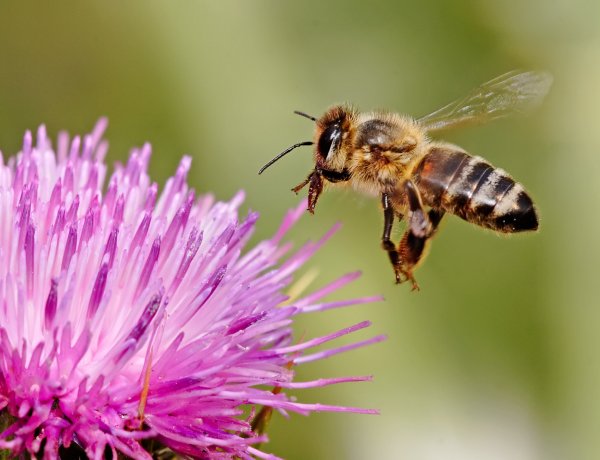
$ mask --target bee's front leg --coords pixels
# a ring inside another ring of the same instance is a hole
[[[304,181],[297,185],[291,189],[294,193],[298,194],[300,190],[302,190],[310,181],[314,173],[312,172],[311,172]]]
[[[312,214],[314,214],[314,210],[318,199],[323,190],[323,175],[319,169],[315,169],[304,181],[292,189],[296,194],[303,188],[307,185],[309,185],[308,200],[308,205],[307,210]]]

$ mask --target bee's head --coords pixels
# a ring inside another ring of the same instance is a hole
[[[317,121],[317,125],[314,142],[316,144],[315,155],[315,160],[318,165],[334,171],[341,171],[344,167],[346,160],[344,153],[349,150],[344,148],[344,143],[348,142],[347,135],[350,131],[353,110],[342,106],[335,106],[330,109]]]
[[[343,169],[345,158],[339,154],[345,138],[344,133],[349,131],[350,123],[350,118],[353,113],[350,109],[341,106],[337,106],[328,110],[321,118],[317,119],[303,112],[295,111],[295,113],[316,122],[316,129],[314,141],[306,141],[297,143],[284,150],[262,167],[259,171],[260,174],[274,163],[297,147],[316,144],[315,155],[315,162],[317,167],[324,167],[331,170]]]

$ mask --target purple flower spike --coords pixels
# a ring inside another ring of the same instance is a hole
[[[43,126],[38,130],[36,139],[27,131],[20,154],[5,161],[0,154],[0,448],[17,457],[28,455],[48,459],[80,457],[95,458],[125,456],[136,459],[151,459],[155,449],[171,449],[175,454],[197,458],[276,458],[258,449],[268,439],[264,430],[270,411],[307,413],[325,411],[371,414],[374,410],[315,403],[299,403],[284,391],[372,380],[370,376],[324,377],[309,381],[295,381],[294,366],[384,340],[381,335],[335,346],[336,339],[370,326],[368,320],[322,336],[294,339],[291,328],[295,316],[379,300],[376,296],[336,302],[322,301],[323,297],[359,277],[357,272],[342,276],[303,298],[289,300],[286,295],[295,273],[333,233],[284,258],[291,245],[281,240],[302,214],[305,203],[288,213],[274,237],[244,251],[258,217],[254,212],[241,221],[237,213],[244,196],[240,192],[229,202],[215,202],[211,196],[197,197],[186,181],[191,159],[184,157],[173,177],[168,180],[162,194],[146,174],[151,152],[149,144],[133,151],[125,165],[118,165],[109,178],[104,160],[108,144],[101,139],[107,123],[103,118],[89,135],[73,137],[60,133],[56,154]]]

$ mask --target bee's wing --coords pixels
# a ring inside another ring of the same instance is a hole
[[[538,106],[549,91],[553,78],[547,71],[530,71],[524,72],[512,71],[483,84],[473,90],[463,98],[450,103],[436,111],[419,119],[418,122],[428,131],[445,129],[461,125],[483,123],[516,113],[526,113]]]

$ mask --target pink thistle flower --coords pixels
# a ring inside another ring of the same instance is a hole
[[[305,297],[288,303],[282,291],[289,286],[295,273],[333,233],[314,243],[309,243],[282,261],[290,246],[281,242],[287,230],[299,219],[305,204],[288,213],[275,236],[242,253],[258,217],[253,212],[240,222],[237,210],[244,197],[241,192],[228,203],[215,202],[211,196],[197,197],[186,181],[191,159],[185,157],[161,194],[146,173],[151,151],[149,144],[132,152],[126,165],[118,165],[102,192],[107,170],[104,159],[108,144],[101,139],[107,120],[100,120],[90,135],[70,139],[64,132],[59,136],[56,154],[42,125],[34,146],[30,132],[25,135],[22,151],[6,163],[0,153],[0,447],[16,455],[27,453],[53,460],[74,450],[91,458],[121,454],[137,459],[151,459],[147,439],[181,454],[202,458],[274,458],[254,446],[267,440],[261,430],[252,430],[261,406],[285,413],[323,411],[376,413],[367,409],[295,402],[281,390],[369,380],[370,376],[319,379],[307,382],[295,382],[292,366],[383,340],[382,336],[313,353],[310,349],[370,325],[366,321],[321,337],[293,342],[291,326],[295,315],[379,300],[375,297],[336,302],[321,302],[322,297],[356,278],[357,274],[350,274]]]

